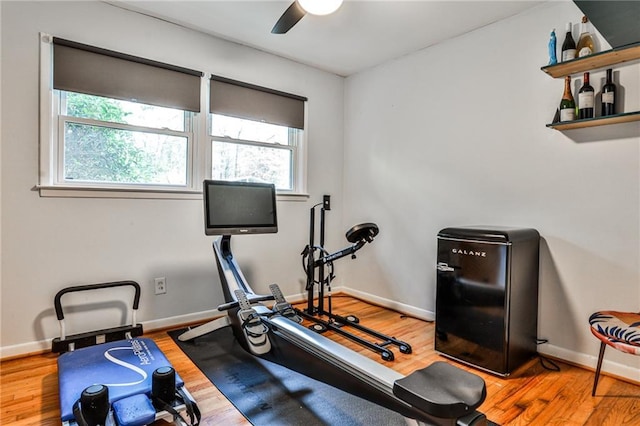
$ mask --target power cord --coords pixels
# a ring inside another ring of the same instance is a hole
[[[544,369],[557,372],[561,371],[561,367],[552,360],[539,354],[539,358],[540,364]],[[536,339],[536,344],[539,345],[548,343],[548,339]]]

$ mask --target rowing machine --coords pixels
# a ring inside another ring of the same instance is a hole
[[[225,236],[213,242],[214,252],[225,294],[233,295],[231,300],[218,308],[227,312],[227,321],[217,323],[220,328],[230,325],[240,345],[251,354],[284,366],[290,369],[395,411],[419,424],[455,426],[484,426],[488,424],[485,415],[476,410],[486,398],[486,386],[482,378],[444,362],[437,362],[425,368],[405,376],[302,326],[295,318],[283,314],[288,310],[282,306],[287,303],[280,298],[281,292],[276,285],[271,285],[272,297],[281,308],[278,312],[259,302],[250,302],[248,307],[237,299],[255,300],[268,297],[255,294],[244,278],[233,256],[224,255],[221,246],[230,249],[230,236]],[[261,331],[254,327],[251,332],[259,331],[253,340],[247,337],[247,324],[244,319],[250,316],[258,317],[265,328]],[[190,340],[184,337],[188,332],[180,336],[180,340]],[[267,344],[270,350],[263,350]]]

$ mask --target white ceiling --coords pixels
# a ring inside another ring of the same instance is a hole
[[[292,1],[257,0],[169,1],[110,0],[110,4],[159,18],[224,39],[245,45],[343,76],[347,76],[390,60],[419,50],[522,12],[546,0],[459,1],[455,0],[444,1],[418,0],[409,1],[395,0],[346,0],[339,10],[332,15],[320,16],[307,15],[286,34],[278,35],[270,33],[272,27]]]

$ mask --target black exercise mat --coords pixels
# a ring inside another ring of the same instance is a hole
[[[362,425],[407,426],[404,417],[392,411],[266,360],[255,357],[246,353],[235,339],[230,328],[226,327],[188,342],[180,342],[176,337],[186,330],[170,331],[169,335],[207,377],[251,423],[258,426],[287,425],[298,425],[311,426],[320,425],[343,426]]]

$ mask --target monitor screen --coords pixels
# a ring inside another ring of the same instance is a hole
[[[205,229],[205,235],[227,235],[273,233],[277,232],[276,197],[275,185],[264,183],[205,180],[203,186]]]

